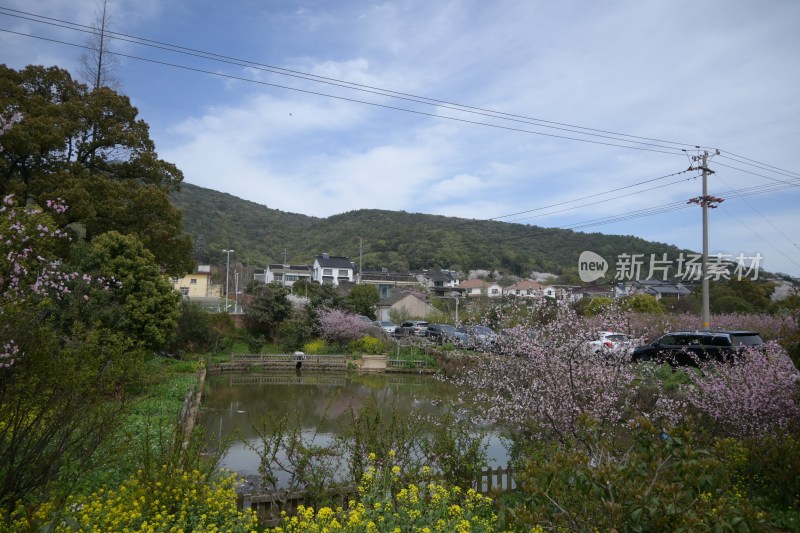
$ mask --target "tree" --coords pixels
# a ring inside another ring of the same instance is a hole
[[[114,324],[106,324],[96,318],[87,306],[93,290],[101,300],[107,290],[102,280],[68,271],[59,271],[52,260],[54,252],[64,239],[64,234],[56,229],[52,218],[40,209],[13,207],[14,200],[8,196],[0,210],[0,351],[0,508],[9,509],[22,499],[34,500],[64,474],[67,467],[86,473],[94,463],[94,453],[106,437],[113,432],[130,396],[129,384],[142,357],[138,344]],[[54,205],[56,211],[65,210],[64,205]],[[66,315],[77,320],[65,320]]]
[[[127,98],[106,87],[91,90],[74,80],[67,71],[54,67],[30,66],[18,72],[0,64],[0,109],[14,109],[24,118],[3,136],[3,150],[0,154],[0,195],[13,194],[18,206],[33,202],[40,205],[57,198],[64,199],[71,209],[54,215],[61,229],[69,228],[89,240],[109,231],[136,235],[155,256],[159,264],[172,274],[187,273],[193,266],[191,256],[191,240],[183,234],[180,211],[171,205],[168,193],[179,188],[183,175],[174,165],[159,159],[149,135],[149,128]]]
[[[245,306],[248,328],[253,334],[266,335],[273,339],[280,323],[291,315],[292,308],[288,298],[289,290],[280,283],[271,283],[255,287],[252,300]]]
[[[654,296],[646,294],[635,294],[621,298],[620,305],[620,309],[624,311],[630,311],[638,313],[659,314],[664,313],[666,310],[665,306],[657,299]]]
[[[578,314],[585,317],[592,317],[602,314],[612,307],[613,303],[613,299],[606,297],[583,297],[575,305],[575,309]]]
[[[339,309],[324,309],[319,314],[319,325],[322,338],[331,343],[336,345],[343,346],[364,336],[368,329],[369,325],[355,315]]]
[[[138,345],[147,350],[157,350],[166,346],[174,337],[180,312],[179,307],[180,297],[164,274],[161,273],[154,257],[135,236],[109,232],[98,237],[90,243],[79,243],[73,255],[73,261],[78,270],[84,273],[102,277],[108,285],[108,289],[99,287],[91,287],[84,302],[78,301],[76,306],[68,316],[67,320],[90,321],[125,334]]]
[[[84,82],[95,89],[103,86],[118,90],[120,83],[114,71],[118,64],[118,57],[110,51],[110,40],[109,31],[111,20],[108,0],[100,0],[95,16],[95,20],[92,26],[92,32],[87,39],[87,51],[81,55],[81,76]]]
[[[377,288],[373,285],[362,284],[353,286],[346,298],[347,304],[350,310],[357,314],[365,315],[373,319],[376,317],[375,310],[375,306],[380,300]]]

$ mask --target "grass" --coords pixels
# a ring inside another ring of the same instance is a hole
[[[186,394],[197,386],[197,360],[178,360],[155,357],[146,363],[144,372],[145,380],[141,394],[133,400],[124,414],[118,428],[111,433],[97,454],[102,460],[97,469],[84,480],[87,490],[95,490],[104,484],[117,485],[141,467],[144,457],[159,457],[172,443],[178,419]]]

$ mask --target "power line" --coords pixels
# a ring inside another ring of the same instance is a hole
[[[582,200],[596,197],[641,185],[678,175],[689,171],[688,170],[674,173],[646,180],[600,193],[593,194],[570,200],[537,208],[499,216],[488,219],[489,220],[497,220],[510,217],[551,208],[560,206]]]
[[[721,166],[742,172],[748,174],[755,176],[761,177],[769,180],[778,182],[786,184],[793,186],[800,186],[800,181],[788,181],[775,178],[761,174],[758,174],[754,172],[736,167],[722,163],[716,162],[717,165]]]
[[[581,135],[592,136],[628,143],[636,143],[644,146],[622,145],[517,128],[513,128],[391,106],[347,98],[239,77],[131,55],[115,53],[119,56],[219,76],[291,90],[422,115],[508,130],[603,145],[669,154],[674,156],[676,148],[640,141],[649,141],[680,146],[693,146],[690,144],[632,135],[528,117],[481,108],[345,81],[251,61],[112,31],[107,31],[109,35],[119,40],[172,52],[258,69],[273,73],[370,93],[428,105],[436,105],[452,110],[561,130]],[[39,23],[85,33],[95,33],[95,28],[73,22],[0,6],[0,14]],[[800,177],[800,174],[728,152],[729,155],[721,155],[739,163],[792,177]],[[53,39],[7,30],[1,30],[19,35],[84,48],[88,47]],[[668,151],[648,149],[643,146],[662,148]],[[694,145],[698,150],[702,146]]]
[[[690,178],[685,178],[670,183],[658,185],[656,186],[609,198],[558,210],[519,219],[515,219],[509,222],[514,222],[547,216],[594,205],[614,200],[639,194],[666,187],[671,185],[675,185],[691,179],[696,179],[696,175]],[[684,171],[670,175],[672,176],[689,171]],[[624,188],[614,190],[620,190],[629,187],[624,187]],[[606,193],[600,193],[599,195],[608,194]],[[567,204],[571,202],[563,202]]]
[[[800,251],[800,248],[796,242],[795,242],[779,228],[770,220],[765,216],[757,209],[746,199],[742,198],[745,203],[765,221],[769,224],[789,242],[796,248]],[[718,179],[727,185],[722,178],[718,176]]]
[[[737,162],[754,166],[767,167],[781,172],[778,173],[783,173],[800,178],[800,173],[783,169],[769,164],[760,162],[746,157],[737,155],[730,152],[722,152],[719,156],[727,158],[737,161],[733,158],[737,158],[743,160]]]
[[[727,215],[731,217],[751,232],[760,239],[766,244],[770,246],[777,251],[796,266],[800,267],[800,263],[797,262],[787,255],[781,250],[766,239],[737,217],[729,210],[724,208],[723,210]]]
[[[646,208],[619,215],[614,215],[585,221],[570,225],[560,227],[559,229],[577,229],[619,222],[678,210],[691,206],[686,201],[679,201],[666,204]],[[729,191],[725,192],[726,198],[737,198],[787,189],[790,186],[782,185],[763,185]]]
[[[683,143],[621,133],[535,118],[477,107],[360,84],[312,74],[218,54],[112,31],[105,32],[114,39],[173,52],[257,69],[273,73],[336,86],[429,105],[435,105],[448,109],[516,122],[520,122],[574,133],[661,148],[669,150],[678,150],[663,144],[699,147],[692,143]],[[94,33],[94,28],[64,20],[44,16],[0,6],[0,10],[10,11],[11,13],[0,13],[5,15],[48,25],[86,33]],[[20,13],[29,16],[22,16],[13,13]]]
[[[515,132],[532,134],[599,145],[672,155],[684,155],[680,152],[674,152],[637,146],[625,145],[561,135],[476,121],[382,104],[293,87],[231,75],[183,65],[116,52],[109,51],[108,53],[127,58],[194,72],[288,90],[318,96],[322,96],[338,100],[424,116]],[[31,35],[11,30],[0,28],[4,32],[79,48],[90,49],[90,47],[46,37]]]

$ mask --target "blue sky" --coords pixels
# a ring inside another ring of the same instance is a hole
[[[110,44],[115,52],[210,72],[203,73],[122,56],[117,71],[121,87],[149,124],[160,155],[183,170],[186,181],[286,211],[325,216],[366,207],[563,227],[592,223],[584,231],[631,235],[697,250],[701,249],[701,210],[696,206],[635,218],[637,210],[675,205],[702,193],[697,171],[657,179],[686,169],[691,161],[679,149],[699,145],[723,152],[711,160],[710,192],[719,196],[742,189],[709,214],[711,253],[762,255],[764,268],[800,276],[800,213],[797,208],[800,193],[800,34],[796,30],[800,7],[797,1],[599,1],[411,1],[376,3],[345,1],[169,0],[110,0],[112,31],[298,72],[440,101],[424,103],[276,74],[246,63],[230,64],[116,40]],[[0,29],[83,45],[85,34],[14,16],[13,9],[80,24],[92,24],[98,4],[92,0],[0,0]],[[81,49],[4,31],[0,33],[1,61],[17,69],[29,64],[59,65],[76,73]],[[639,145],[598,130],[658,140]],[[568,125],[567,131],[530,123],[532,118]],[[493,111],[477,115],[443,102]],[[588,128],[605,137],[577,133],[572,126]],[[527,117],[510,122],[496,113]],[[752,194],[767,187],[783,189]],[[596,224],[606,216],[616,222]]]

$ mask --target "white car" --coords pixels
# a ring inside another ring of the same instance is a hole
[[[598,332],[598,339],[587,342],[587,347],[590,352],[597,354],[614,354],[626,352],[632,350],[635,346],[635,339],[631,336],[623,333],[611,331]]]
[[[397,327],[397,325],[390,321],[373,321],[373,325],[382,329],[385,333],[390,334],[394,334]]]

